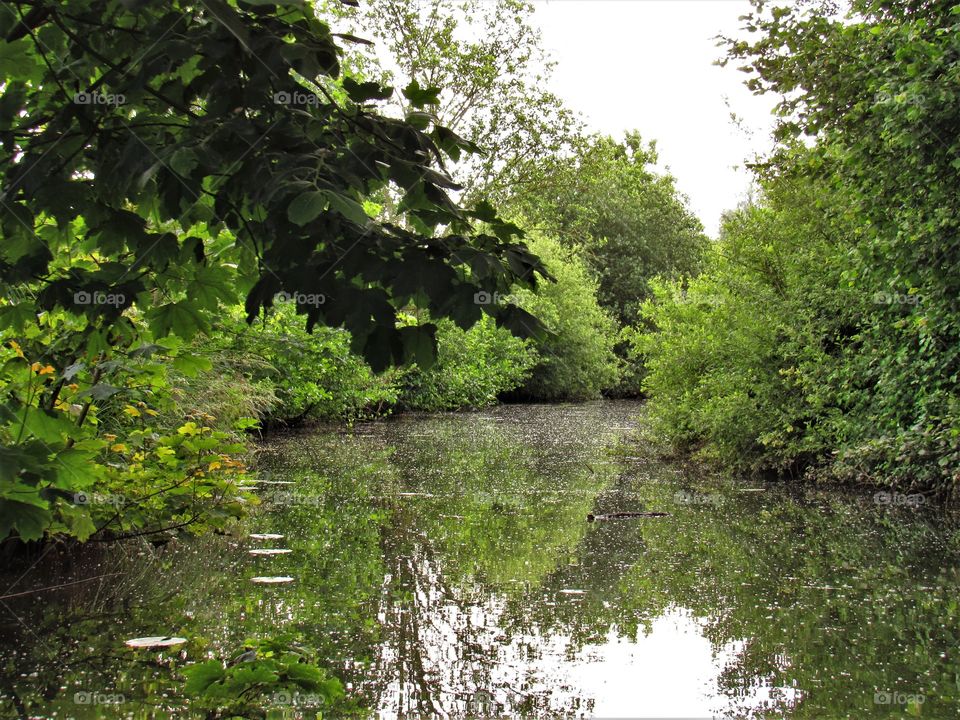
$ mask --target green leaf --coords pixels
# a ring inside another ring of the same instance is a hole
[[[195,664],[184,668],[182,672],[188,678],[184,686],[184,692],[189,695],[200,695],[205,693],[211,685],[224,679],[226,672],[220,662],[215,660],[211,660]]]
[[[188,353],[183,353],[176,356],[173,361],[174,368],[179,372],[188,377],[195,377],[201,372],[209,372],[212,368],[212,363],[209,359],[196,355]]]
[[[188,302],[176,302],[162,305],[148,312],[147,317],[155,337],[160,338],[173,333],[186,340],[190,340],[199,332],[209,332],[209,324],[192,304]]]
[[[315,666],[300,662],[292,662],[284,667],[283,674],[291,681],[295,683],[300,687],[309,690],[317,689],[324,678],[324,674],[322,670]]]
[[[326,190],[323,193],[329,202],[329,206],[331,207],[350,221],[362,226],[366,226],[370,219],[364,210],[362,205],[353,199],[332,191]]]
[[[358,104],[366,102],[373,99],[378,100],[387,100],[393,93],[393,87],[383,86],[376,82],[370,81],[358,83],[348,76],[343,78],[343,86],[350,98]]]
[[[436,360],[436,325],[432,324],[404,327],[399,330],[403,348],[404,360],[408,362],[414,362],[423,370],[429,370],[434,364]]]
[[[7,500],[0,500],[0,540],[4,539],[16,530],[20,538],[25,541],[39,540],[43,538],[44,533],[53,520],[49,510],[30,504]]]
[[[60,518],[74,536],[81,542],[86,541],[93,533],[97,531],[97,527],[91,516],[89,507],[82,505],[71,505],[61,503],[58,507],[58,513]]]
[[[41,60],[35,55],[33,42],[28,38],[22,38],[14,42],[0,42],[0,78],[16,78],[21,81],[39,82],[42,78],[45,67]],[[7,12],[14,12],[8,8]]]
[[[440,89],[435,87],[425,88],[421,88],[418,83],[414,78],[403,90],[403,94],[409,101],[412,106],[419,109],[429,105],[435,105],[439,104],[439,97]]]
[[[64,436],[74,436],[78,431],[77,426],[60,415],[50,413],[35,407],[31,407],[26,410],[24,425],[26,430],[41,441],[50,444],[54,444],[62,442]]]
[[[31,302],[23,302],[16,304],[0,307],[0,329],[11,329],[17,332],[22,332],[27,326],[36,322],[37,318],[36,306]]]
[[[498,326],[506,327],[513,335],[522,338],[531,338],[542,342],[548,338],[549,334],[541,322],[534,316],[525,310],[514,305],[506,305],[495,309],[491,313],[495,318]]]
[[[199,265],[196,270],[193,279],[187,287],[187,297],[200,307],[209,310],[216,310],[221,300],[225,305],[235,302],[236,298],[232,284],[232,279],[230,271],[222,266],[212,265]]]
[[[170,157],[169,164],[172,169],[180,175],[185,176],[189,176],[199,163],[196,153],[191,148],[180,148]]]
[[[56,486],[64,489],[81,490],[89,488],[98,478],[102,473],[102,468],[94,462],[95,457],[93,453],[83,451],[71,448],[58,453],[54,458],[53,467],[56,473]]]
[[[326,210],[329,204],[328,193],[318,190],[301,193],[288,205],[287,216],[290,221],[299,226],[305,225],[313,220]]]

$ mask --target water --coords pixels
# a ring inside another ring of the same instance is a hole
[[[15,583],[29,566],[5,571],[2,596],[84,579],[61,590],[2,599],[0,717],[76,717],[204,717],[200,707],[183,699],[181,669],[189,663],[242,651],[246,639],[289,634],[311,649],[347,686],[346,699],[324,709],[324,717],[523,717],[952,718],[960,715],[960,539],[952,518],[935,508],[871,494],[728,481],[659,461],[630,439],[641,406],[623,401],[561,406],[506,406],[482,413],[410,416],[348,429],[304,432],[275,437],[260,452],[262,506],[234,536],[208,536],[157,550],[134,543],[88,551],[76,561],[52,551]],[[127,650],[123,640],[152,634],[187,637],[185,645],[157,651]],[[316,708],[290,706],[273,694],[258,704],[272,717],[316,717]],[[586,515],[638,510],[669,512],[668,517],[586,521]],[[291,576],[288,584],[254,585],[251,577]],[[250,549],[290,549],[290,554],[252,556]],[[284,535],[254,540],[250,533]]]

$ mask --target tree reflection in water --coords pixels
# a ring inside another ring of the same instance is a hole
[[[262,467],[295,486],[265,486],[264,505],[247,524],[250,532],[281,533],[292,554],[253,559],[246,536],[185,541],[158,554],[130,548],[67,569],[51,563],[36,569],[22,589],[115,571],[122,574],[43,596],[8,600],[17,617],[3,625],[0,662],[24,668],[24,676],[4,679],[2,715],[18,702],[38,716],[98,717],[94,708],[76,706],[72,694],[81,689],[124,693],[120,715],[150,717],[183,708],[179,667],[212,654],[223,655],[247,638],[287,631],[315,649],[348,688],[347,700],[324,717],[377,714],[383,717],[580,716],[889,717],[911,712],[934,718],[953,717],[959,705],[960,545],[952,518],[924,508],[877,506],[862,494],[771,486],[760,491],[653,460],[631,443],[618,447],[642,407],[636,403],[606,402],[572,406],[507,406],[483,413],[405,417],[346,430],[321,430],[276,437],[261,452]],[[126,637],[168,633],[191,638],[180,652],[160,663],[119,649]],[[585,516],[624,510],[664,510],[670,516],[586,523]],[[270,588],[248,582],[256,575],[290,575],[295,582]],[[908,695],[924,702],[894,704]]]

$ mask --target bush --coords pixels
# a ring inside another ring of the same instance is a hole
[[[516,291],[516,299],[519,305],[540,319],[554,335],[538,345],[539,361],[529,379],[518,392],[523,398],[539,400],[585,400],[599,397],[601,391],[616,386],[620,378],[620,363],[613,351],[617,334],[615,321],[597,302],[597,284],[580,258],[551,238],[533,233],[528,238],[530,249],[540,256],[556,279],[556,283],[542,283],[536,292],[525,290]]]
[[[816,209],[816,192],[811,186],[781,183],[762,204],[744,207],[725,216],[719,240],[708,255],[704,274],[690,280],[653,282],[654,297],[641,307],[644,326],[634,331],[635,358],[647,367],[643,387],[649,395],[653,429],[678,449],[699,449],[699,454],[736,469],[781,471],[805,466],[832,448],[836,439],[837,398],[824,391],[823,369],[836,366],[844,340],[850,333],[863,297],[841,285],[834,269],[842,249],[822,227],[823,214]]]
[[[363,358],[351,351],[349,332],[319,325],[309,334],[289,304],[278,306],[267,320],[254,326],[247,326],[239,315],[234,316],[215,341],[219,349],[214,353],[215,365],[229,378],[225,384],[234,384],[234,394],[241,389],[257,389],[263,401],[258,414],[270,423],[293,424],[308,420],[352,420],[382,415],[398,400],[398,390],[395,384],[396,369],[376,376]],[[217,386],[217,379],[208,374],[197,385],[201,386],[212,378]]]
[[[515,389],[528,377],[539,356],[530,341],[518,339],[502,328],[497,328],[490,316],[485,317],[466,332],[448,320],[437,323],[438,359],[436,365],[426,372],[415,368],[405,374],[399,404],[404,408],[430,411],[449,410],[467,407],[479,408],[495,404],[500,395]]]

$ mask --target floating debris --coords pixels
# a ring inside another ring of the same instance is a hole
[[[258,584],[280,584],[292,582],[295,578],[288,576],[258,576],[251,578],[251,582]]]
[[[158,648],[176,646],[187,642],[187,638],[168,636],[152,636],[136,638],[125,641],[125,645],[132,648]]]
[[[670,514],[666,512],[616,512],[612,513],[595,515],[591,513],[586,516],[587,522],[603,521],[611,519],[654,517],[660,517],[669,516]]]
[[[283,539],[284,535],[280,534],[270,533],[251,533],[249,536],[250,538],[258,540],[276,540]]]
[[[270,548],[258,548],[247,551],[251,554],[256,555],[266,555],[264,556],[287,554],[292,552],[292,549]]]
[[[740,492],[765,492],[767,488],[738,488],[737,491]]]
[[[559,591],[561,594],[574,595],[581,595],[586,594],[586,591],[581,589],[563,589]]]

